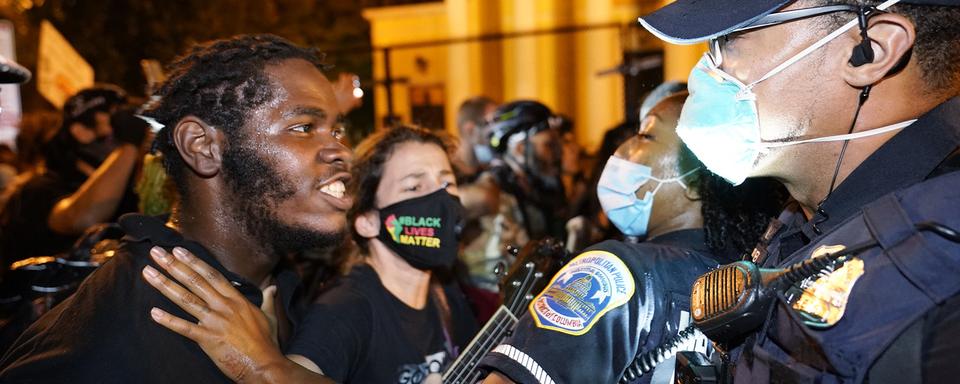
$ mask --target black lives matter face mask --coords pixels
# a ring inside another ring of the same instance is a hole
[[[427,195],[402,201],[380,209],[381,229],[377,238],[416,269],[427,270],[450,268],[456,259],[458,251],[458,239],[463,226],[465,210],[458,198],[450,194],[444,188]]]

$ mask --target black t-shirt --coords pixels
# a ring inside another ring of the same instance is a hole
[[[142,267],[149,264],[162,271],[150,258],[149,251],[153,246],[161,246],[169,251],[176,246],[184,247],[221,272],[255,305],[261,305],[262,294],[259,288],[227,270],[198,243],[184,238],[155,218],[131,214],[121,218],[120,223],[127,235],[125,243],[113,258],[92,274],[82,283],[75,294],[43,316],[26,331],[0,361],[0,383],[232,383],[202,351],[196,343],[171,331],[156,323],[149,317],[151,307],[158,307],[180,318],[195,320],[191,316],[169,301],[141,278]],[[278,268],[275,277],[280,300],[292,322],[297,319],[294,296],[299,280],[291,270]]]
[[[21,186],[10,198],[0,214],[0,252],[4,266],[16,261],[33,256],[53,255],[66,251],[75,242],[76,236],[66,236],[53,232],[47,224],[50,213],[57,202],[75,191],[82,182],[70,182],[53,173],[45,173],[33,177]]]
[[[31,178],[12,194],[5,207],[0,207],[0,259],[3,270],[12,262],[35,256],[52,256],[68,251],[77,239],[79,235],[64,235],[54,232],[47,224],[51,212],[57,202],[75,192],[84,182],[83,178],[63,176],[51,170]],[[108,221],[115,221],[120,215],[137,211],[137,197],[129,185],[115,213]]]
[[[287,353],[304,356],[318,365],[324,374],[339,382],[348,383],[421,383],[429,373],[440,373],[455,359],[455,355],[467,344],[478,328],[464,297],[454,283],[443,288],[449,304],[452,329],[449,338],[453,345],[448,345],[444,326],[432,292],[425,308],[419,310],[409,307],[384,288],[375,272],[369,265],[361,264],[353,268],[350,273],[321,295],[308,312]]]
[[[639,351],[650,351],[689,324],[690,289],[694,280],[727,258],[714,256],[705,248],[703,230],[682,230],[669,233],[643,243],[635,244],[616,241],[607,241],[588,248],[561,269],[545,290],[538,295],[520,319],[512,335],[479,362],[482,367],[499,371],[517,383],[615,383]],[[640,378],[642,383],[662,374],[668,382],[673,373],[671,361],[658,366],[658,370]],[[706,337],[700,336],[684,345],[683,350],[707,351]]]

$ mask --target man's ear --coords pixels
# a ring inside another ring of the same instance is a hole
[[[376,237],[379,235],[380,227],[379,214],[375,211],[369,211],[359,215],[355,218],[354,225],[356,232],[365,238],[371,239]]]
[[[882,13],[870,18],[867,33],[870,40],[874,56],[873,61],[865,63],[859,66],[854,66],[848,63],[845,67],[844,74],[845,79],[850,85],[859,88],[875,84],[899,68],[902,59],[909,54],[915,42],[916,34],[914,26],[910,20],[901,15],[893,13]],[[859,30],[855,26],[850,33],[857,33],[859,38]]]
[[[206,178],[215,176],[219,171],[221,164],[221,152],[223,136],[220,131],[197,118],[193,116],[187,116],[179,121],[172,133],[174,142],[180,154],[187,166],[200,176]]]

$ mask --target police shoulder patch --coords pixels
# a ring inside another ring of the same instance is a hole
[[[615,255],[606,251],[595,250],[583,253],[576,257],[560,270],[544,291],[531,302],[529,310],[537,327],[574,335],[582,335],[589,331],[596,322],[607,312],[626,303],[634,295],[635,285],[633,277],[626,265]]]

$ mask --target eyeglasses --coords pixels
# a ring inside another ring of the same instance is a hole
[[[862,12],[866,13],[876,11],[873,7],[863,10],[858,6],[846,4],[836,4],[834,5],[828,5],[783,11],[766,15],[755,21],[742,27],[736,29],[725,35],[710,40],[708,44],[708,57],[716,67],[722,63],[721,41],[731,34],[745,32],[776,25],[831,13],[842,12]]]

